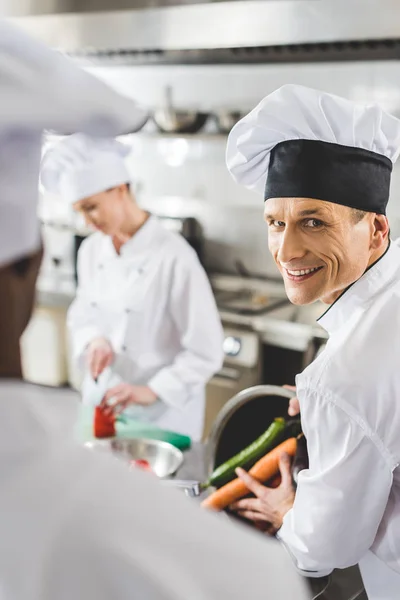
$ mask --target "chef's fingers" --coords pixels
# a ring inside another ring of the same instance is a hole
[[[260,512],[262,508],[261,501],[257,498],[245,498],[247,499],[242,499],[235,502],[230,505],[229,509],[236,512],[242,510],[249,510],[255,512]]]
[[[281,486],[285,487],[292,488],[292,477],[291,468],[292,462],[290,456],[285,452],[280,455],[279,463],[279,467],[281,475]]]
[[[126,392],[126,385],[125,383],[121,383],[107,390],[105,394],[102,403],[106,404],[113,398],[117,396],[119,396],[125,392]]]
[[[111,352],[104,352],[100,357],[99,364],[99,368],[98,375],[101,375],[104,370],[105,369],[110,365],[112,360],[112,356]]]
[[[128,395],[128,392],[126,388],[126,384],[120,384],[116,386],[107,390],[101,402],[101,406],[106,413],[113,411],[108,411],[108,409],[113,407],[117,403],[122,401],[126,399]]]
[[[284,387],[283,388],[290,390],[295,392],[296,390],[296,386],[286,384],[282,386]]]
[[[120,394],[115,394],[113,397],[114,402],[110,403],[106,403],[104,409],[104,413],[107,415],[115,414],[114,415],[120,414],[127,406],[129,400],[129,396],[125,393],[121,392]]]
[[[100,403],[100,407],[104,410],[106,409],[107,405],[107,403],[106,396],[104,395]]]
[[[108,404],[108,402],[111,396],[108,396],[108,392],[106,392],[101,401],[100,405],[103,410],[104,410],[107,408]],[[109,389],[108,391],[110,391]]]
[[[260,497],[264,495],[267,488],[260,483],[250,475],[245,470],[241,468],[237,468],[236,471],[237,476],[241,479],[248,489],[252,492],[258,497]]]
[[[97,375],[98,365],[98,357],[96,351],[89,353],[88,359],[88,363],[90,372],[93,378],[96,379]]]
[[[299,401],[297,397],[294,397],[290,399],[288,411],[289,416],[293,417],[299,414],[300,412],[300,408]]]
[[[90,370],[93,378],[96,379],[101,373],[105,367],[103,366],[104,362],[104,352],[100,349],[96,349],[91,353],[90,360]]]
[[[261,513],[249,510],[243,510],[239,511],[235,511],[237,515],[251,521],[261,522],[259,521],[269,522],[266,517],[264,517]]]
[[[119,403],[114,406],[113,411],[114,415],[117,416],[121,414],[127,407],[129,404],[129,399],[125,399],[124,401],[120,401]]]
[[[98,351],[98,355],[97,370],[96,377],[98,377],[112,362],[113,356],[111,352],[110,351],[106,351],[103,349]]]

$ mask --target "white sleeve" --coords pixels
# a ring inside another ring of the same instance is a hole
[[[149,387],[167,404],[178,407],[183,405],[188,399],[193,386],[205,385],[215,372],[221,368],[223,360],[223,331],[213,294],[207,276],[197,259],[182,263],[177,260],[173,273],[169,301],[169,309],[178,330],[182,349],[176,357],[173,363],[159,371],[148,383]]]
[[[84,353],[87,346],[93,339],[107,335],[103,329],[96,310],[92,305],[90,294],[90,256],[88,256],[89,249],[84,241],[78,252],[78,260],[77,264],[78,276],[78,286],[76,296],[69,309],[67,319],[67,325],[71,341],[74,360],[80,365],[82,362]]]
[[[300,473],[294,506],[286,515],[278,536],[285,545],[300,570],[307,576],[320,577],[329,573],[335,568],[344,568],[357,564],[371,546],[375,538],[386,507],[392,483],[392,471],[394,467],[376,435],[371,432],[363,422],[357,421],[339,407],[334,398],[311,391],[301,403],[303,428],[307,439],[310,468]]]
[[[221,516],[200,509],[198,505],[178,491],[165,486],[146,474],[129,472],[125,465],[116,461],[92,461],[88,467],[85,456],[70,464],[63,464],[64,473],[74,473],[73,484],[68,480],[66,497],[57,510],[60,520],[50,527],[54,536],[44,565],[41,600],[227,600],[279,598],[302,600],[308,597],[302,579],[297,574],[285,552],[276,541],[242,527]]]
[[[0,78],[2,89],[2,102],[0,114],[0,126],[13,130],[27,127],[34,130],[53,129],[64,134],[80,131],[94,135],[113,136],[134,132],[143,125],[147,117],[145,110],[137,105],[134,101],[118,93],[98,78],[76,65],[73,60],[49,48],[38,40],[26,34],[22,29],[5,20],[0,20]]]

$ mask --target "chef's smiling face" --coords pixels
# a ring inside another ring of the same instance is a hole
[[[302,198],[271,198],[266,201],[264,215],[268,226],[269,240],[269,248],[283,277],[287,295],[293,304],[304,305],[319,300],[329,304],[336,300],[344,290],[362,276],[365,271],[386,249],[388,237],[388,225],[386,217],[372,213],[367,213],[361,217],[353,209],[324,201]]]
[[[126,196],[130,192],[125,184],[80,200],[73,205],[74,209],[79,212],[84,216],[87,225],[101,231],[107,235],[113,235],[121,229],[125,220],[125,204],[127,200]]]

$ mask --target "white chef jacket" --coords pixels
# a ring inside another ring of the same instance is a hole
[[[185,497],[183,493],[164,486],[152,475],[130,470],[122,463],[102,454],[96,454],[74,444],[72,433],[77,408],[72,402],[58,398],[54,391],[18,382],[3,381],[0,386],[0,598],[16,600],[241,600],[248,598],[255,600],[304,600],[309,597],[285,553],[276,542],[200,509],[194,500]]]
[[[319,321],[330,336],[324,351],[296,380],[303,429],[307,439],[310,467],[300,474],[294,507],[285,517],[279,536],[305,575],[323,576],[335,568],[343,568],[359,563],[369,600],[397,600],[400,596],[400,278],[400,248],[392,243],[385,255],[377,262],[331,306]]]
[[[112,368],[124,382],[140,385],[148,385],[158,396],[157,402],[149,407],[130,406],[128,412],[140,420],[150,421],[163,428],[187,434],[196,440],[201,437],[204,417],[205,383],[221,367],[223,360],[223,337],[222,328],[210,285],[194,251],[180,235],[168,230],[152,215],[136,234],[124,245],[118,255],[109,236],[97,232],[83,242],[79,251],[78,262],[79,285],[76,298],[69,311],[68,320],[75,356],[79,361],[90,341],[99,336],[105,336],[110,342],[117,356]],[[85,384],[82,391],[85,402]]]

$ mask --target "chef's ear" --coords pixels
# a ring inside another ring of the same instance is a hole
[[[130,183],[128,182],[117,186],[117,187],[122,196],[132,196],[132,192]]]
[[[115,192],[115,191],[123,194],[128,193],[129,195],[130,191],[130,185],[129,183],[125,183],[113,187],[106,190],[108,192]]]
[[[373,231],[372,229],[371,249],[375,249],[374,250],[382,248],[387,241],[390,234],[390,230],[388,220],[386,216],[381,214],[374,214],[372,224]]]

